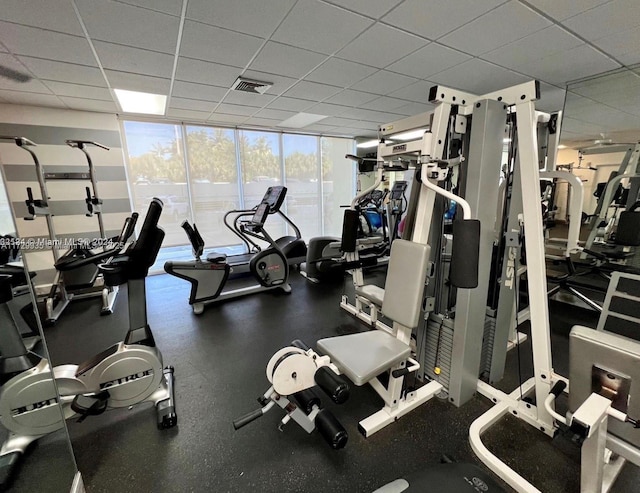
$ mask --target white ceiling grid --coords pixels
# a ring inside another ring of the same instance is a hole
[[[328,116],[303,130],[350,136],[375,135],[376,125],[429,110],[428,91],[433,84],[443,84],[479,94],[537,77],[542,83],[541,109],[550,111],[562,108],[565,83],[640,62],[640,2],[636,0],[276,0],[40,0],[5,0],[0,18],[0,64],[31,74],[34,80],[22,85],[0,77],[0,101],[96,111],[119,112],[111,90],[116,88],[168,94],[167,119],[214,124],[277,127],[280,122],[301,111]],[[239,75],[271,82],[274,86],[264,95],[242,93],[228,89]],[[592,116],[574,117],[568,130],[576,134],[593,128]]]

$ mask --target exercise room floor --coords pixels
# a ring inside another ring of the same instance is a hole
[[[344,285],[315,285],[293,272],[291,294],[264,293],[208,307],[202,316],[193,315],[187,301],[189,284],[164,274],[147,278],[148,318],[166,363],[175,366],[178,427],[160,432],[156,427],[155,410],[150,406],[111,412],[79,423],[68,422],[76,458],[89,493],[126,492],[369,492],[398,477],[437,463],[444,452],[461,461],[478,462],[468,444],[467,430],[474,419],[491,406],[487,400],[477,396],[459,409],[435,399],[367,439],[357,432],[357,422],[381,407],[381,401],[370,387],[352,387],[351,399],[342,406],[328,405],[349,432],[349,442],[344,450],[333,451],[316,432],[309,436],[292,421],[281,433],[276,427],[283,414],[278,408],[238,431],[233,431],[232,420],[258,407],[256,400],[268,387],[264,369],[271,355],[297,337],[311,345],[320,338],[353,332],[364,328],[337,306]],[[579,450],[561,437],[553,440],[514,419],[508,418],[487,434],[485,442],[499,455],[544,492],[579,492]],[[121,291],[113,316],[97,317],[98,305],[95,301],[74,302],[56,326],[45,330],[54,364],[78,362],[124,337],[127,321],[126,290]],[[555,370],[566,375],[568,364],[568,331],[574,321],[594,325],[597,317],[584,311],[551,304]],[[627,464],[614,490],[619,493],[636,492],[640,473]],[[506,389],[515,387],[518,377],[516,353],[509,355]],[[523,379],[530,373],[529,344],[521,346]],[[32,455],[42,457],[37,446]]]

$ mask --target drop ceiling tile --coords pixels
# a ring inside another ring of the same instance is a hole
[[[48,81],[44,83],[53,93],[59,96],[65,96],[108,101],[114,101],[110,91],[106,88],[92,86],[88,86],[63,82],[52,81]]]
[[[427,81],[420,81],[390,93],[389,96],[406,100],[425,103],[428,102],[429,91],[432,86],[437,85],[433,82]]]
[[[361,108],[373,110],[378,111],[387,111],[394,112],[395,109],[405,106],[408,102],[405,100],[384,96],[373,100],[367,103],[360,105]]]
[[[3,0],[2,5],[2,19],[11,22],[80,36],[84,35],[80,24],[76,16],[72,2],[65,0],[47,0],[45,9],[41,0]]]
[[[180,55],[192,58],[245,68],[248,63],[262,44],[263,39],[192,21],[185,21],[183,34],[180,49]]]
[[[306,81],[299,81],[296,85],[285,92],[285,96],[294,98],[305,99],[318,102],[323,100],[338,93],[342,89],[338,87]]]
[[[296,83],[297,79],[252,70],[248,70],[243,73],[242,76],[261,81],[270,82],[273,86],[267,90],[267,95],[279,95],[283,93],[294,84]]]
[[[119,111],[114,101],[103,101],[90,99],[86,99],[63,96],[59,98],[71,109],[87,111],[93,111],[115,113]]]
[[[380,24],[377,24],[366,31],[340,51],[335,55],[340,58],[380,68],[385,67],[402,57],[426,45],[428,41],[403,32],[391,27]]]
[[[613,56],[619,60],[624,64],[629,65],[640,63],[640,32],[640,25],[631,29],[600,38],[593,42],[594,44],[605,52]]]
[[[225,98],[223,102],[228,103],[248,106],[263,107],[273,100],[275,96],[268,94],[257,94],[238,91],[230,91]]]
[[[342,135],[350,137],[363,136],[368,136],[375,137],[377,133],[361,129],[350,127],[338,127],[333,129],[333,133],[337,135]]]
[[[278,126],[276,125],[282,121],[277,119],[259,118],[255,117],[254,118],[250,118],[245,121],[243,125],[252,126],[256,126],[272,128]]]
[[[401,2],[403,0],[329,0],[329,3],[335,4],[361,14],[376,18],[379,18]]]
[[[322,120],[323,124],[328,125],[335,127],[347,127],[357,123],[359,121],[357,120],[341,117],[330,117]]]
[[[248,117],[240,115],[230,115],[218,113],[214,113],[209,119],[208,122],[215,124],[239,124],[247,120]]]
[[[621,70],[614,73],[610,73],[605,76],[586,80],[572,84],[569,87],[572,98],[574,93],[591,98],[597,101],[609,101],[613,95],[618,95],[625,97],[638,91],[639,86],[639,78],[631,71]],[[588,102],[585,98],[581,98],[583,101]]]
[[[597,6],[605,3],[611,0],[565,0],[561,1],[555,0],[528,0],[528,3],[549,15],[556,20],[560,21],[579,14]]]
[[[435,106],[429,103],[424,103],[412,102],[399,107],[395,108],[393,112],[402,115],[406,116],[410,116],[434,110]]]
[[[279,110],[275,109],[261,109],[255,116],[259,118],[263,118],[276,119],[280,121],[284,121],[298,113],[294,111]]]
[[[260,110],[260,107],[254,106],[246,106],[226,103],[222,103],[217,106],[216,112],[235,115],[250,116],[256,113]]]
[[[427,78],[431,75],[447,69],[464,62],[472,58],[471,56],[436,43],[431,43],[423,48],[397,61],[386,68],[388,70],[419,78]]]
[[[197,111],[202,111],[211,112],[215,109],[218,104],[217,102],[212,102],[189,99],[177,97],[171,97],[169,104],[171,108],[177,109],[181,109]]]
[[[584,43],[581,40],[559,27],[554,25],[537,32],[484,54],[482,58],[500,65],[507,68],[520,71],[528,65],[531,60],[543,58],[567,50],[572,49]]]
[[[348,61],[335,58],[331,58],[304,78],[311,81],[329,84],[342,87],[346,87],[376,72],[376,68]]]
[[[550,21],[515,0],[511,1],[503,5],[439,39],[440,43],[473,55],[480,55],[552,25]]]
[[[575,48],[558,53],[554,55],[537,60],[531,60],[522,71],[527,74],[544,81],[558,85],[562,85],[570,81],[598,74],[621,67],[620,65],[589,46],[585,44]]]
[[[328,54],[336,52],[368,27],[372,25],[373,21],[361,16],[315,0],[299,0],[298,2],[272,36],[273,40],[299,47]]]
[[[406,76],[387,71],[382,70],[353,85],[353,88],[366,92],[385,95],[419,81],[415,78]]]
[[[175,78],[177,80],[211,85],[215,85],[221,87],[230,87],[235,80],[242,72],[242,68],[215,63],[198,60],[180,56],[178,62]]]
[[[166,115],[167,117],[178,118],[193,121],[206,121],[209,116],[211,112],[182,109],[168,108]]]
[[[330,116],[338,116],[343,115],[353,109],[348,107],[332,104],[326,103],[320,103],[310,107],[307,112],[314,114]]]
[[[448,0],[445,7],[439,0],[407,0],[381,19],[382,21],[434,40],[480,16],[501,4],[505,0]]]
[[[319,124],[314,124],[303,127],[303,131],[309,132],[313,132],[321,134],[327,134],[331,132],[332,132],[335,127],[335,126],[318,123]]]
[[[287,97],[281,96],[269,103],[268,108],[287,110],[291,111],[300,112],[304,110],[313,104],[311,101],[307,100]]]
[[[51,93],[40,81],[32,77],[32,75],[29,70],[12,55],[7,53],[0,54],[0,66],[17,72],[32,79],[25,82],[20,82],[4,77],[0,77],[0,88],[19,91],[46,93]]]
[[[208,101],[221,101],[224,97],[227,91],[226,88],[211,86],[180,81],[174,81],[172,96],[175,96],[184,98]]]
[[[43,30],[38,28],[22,26],[5,22],[0,22],[0,41],[14,54],[31,56],[48,59],[71,62],[84,65],[97,66],[88,42],[85,38]]]
[[[640,26],[640,3],[636,0],[614,0],[599,6],[563,21],[564,25],[578,33],[586,39],[592,41],[624,31],[635,27]]]
[[[180,16],[183,2],[182,0],[116,0],[122,3],[128,4],[162,12],[176,16]]]
[[[54,95],[48,94],[41,94],[25,92],[0,89],[0,98],[8,102],[13,104],[32,105],[50,107],[65,107],[64,103]]]
[[[245,1],[232,7],[226,0],[189,0],[186,17],[203,23],[265,38],[269,36],[283,19],[296,0],[257,0]]]
[[[105,70],[106,77],[109,81],[111,87],[121,89],[168,95],[170,84],[170,80],[161,78],[110,70]]]
[[[363,109],[350,108],[350,111],[342,116],[349,118],[356,118],[361,121],[356,126],[365,125],[365,128],[377,127],[377,124],[395,121],[403,117],[397,114],[392,114],[385,112],[380,112],[371,110]]]
[[[172,55],[136,48],[98,41],[94,41],[93,43],[101,63],[104,69],[108,69],[166,78],[171,78],[174,60],[174,56]]]
[[[106,41],[171,54],[175,52],[180,19],[176,17],[125,4],[98,0],[76,0],[77,6],[90,37],[94,40]]]
[[[502,68],[479,59],[473,59],[468,61],[433,76],[429,78],[438,84],[440,84],[476,94],[483,94],[528,81],[530,78]]]
[[[362,104],[377,98],[379,96],[374,94],[358,91],[350,89],[346,89],[341,92],[325,100],[325,102],[347,106],[358,106]]]
[[[275,73],[291,77],[300,78],[326,59],[324,55],[282,44],[269,41],[263,48],[251,64],[249,68],[253,70],[271,73]]]
[[[40,79],[78,83],[102,87],[106,87],[106,82],[99,68],[72,64],[50,60],[22,56],[18,56],[19,60],[35,75]]]

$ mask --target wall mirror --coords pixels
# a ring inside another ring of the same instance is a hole
[[[0,396],[0,491],[21,492],[53,492],[78,491],[82,488],[60,404],[61,400],[53,381],[49,363],[49,356],[41,322],[36,307],[32,278],[26,260],[17,246],[17,229],[3,174],[0,183],[0,384],[2,389]],[[29,435],[39,436],[37,440],[29,440]],[[0,150],[3,164],[7,162]]]

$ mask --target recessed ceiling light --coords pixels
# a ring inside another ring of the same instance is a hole
[[[165,115],[166,101],[168,96],[157,94],[119,89],[113,89],[123,112],[159,115]]]
[[[427,129],[418,129],[393,135],[390,137],[394,140],[410,140],[417,139],[423,136],[426,130]]]
[[[296,128],[302,128],[312,124],[328,117],[329,116],[323,115],[313,114],[301,112],[279,123],[277,126],[283,127]]]
[[[510,143],[511,141],[511,139],[509,138],[503,138],[503,143]]]
[[[374,139],[373,140],[365,141],[357,144],[357,147],[360,148],[369,148],[376,147],[378,144],[378,140]]]
[[[560,149],[567,149],[567,146],[562,144],[560,145],[558,145],[557,148]]]

